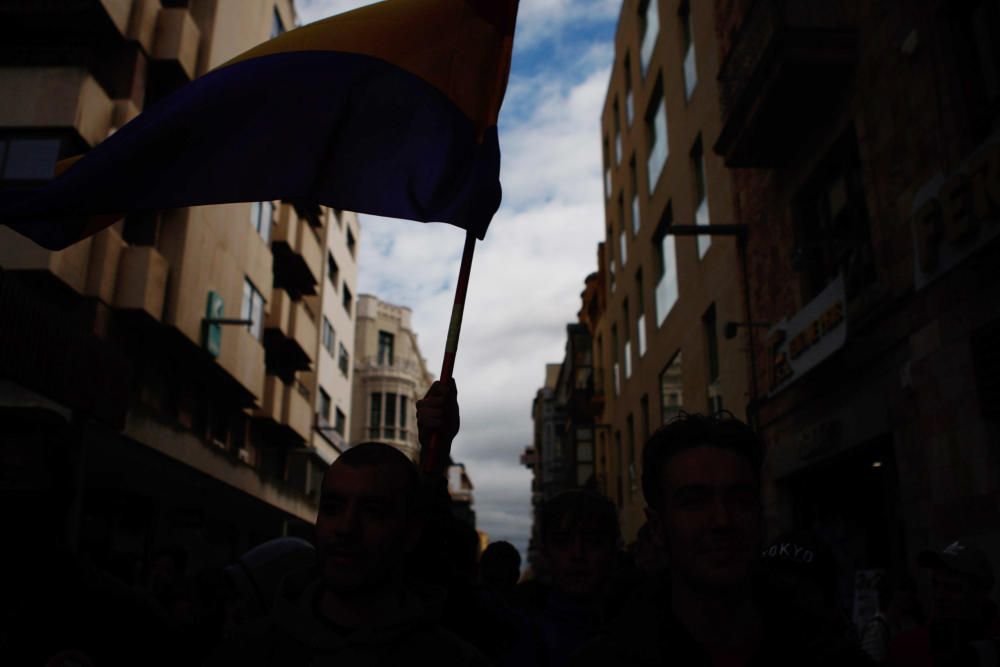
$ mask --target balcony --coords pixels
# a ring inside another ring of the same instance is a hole
[[[123,240],[114,227],[109,227],[91,237],[91,242],[85,291],[86,295],[95,296],[106,304],[112,304],[114,300],[120,259],[125,246]]]
[[[279,208],[280,212],[278,223],[274,228],[271,247],[274,259],[274,286],[284,289],[297,296],[317,294],[316,287],[319,279],[322,275],[322,266],[323,256],[319,241],[313,229],[295,213],[291,205],[283,203]]]
[[[285,396],[287,389],[286,385],[274,374],[265,376],[263,393],[260,402],[260,406],[256,411],[255,416],[280,423],[282,419]]]
[[[176,71],[183,73],[187,80],[195,79],[200,39],[200,32],[189,11],[182,7],[161,9],[157,17],[150,58],[163,64],[170,64]]]
[[[406,359],[395,359],[390,363],[375,356],[368,356],[358,361],[355,370],[364,377],[378,376],[412,382],[416,379],[423,377],[423,370],[421,366],[416,360]]]
[[[300,438],[304,441],[309,440],[313,421],[313,412],[311,402],[306,390],[299,382],[285,388],[282,410],[282,422]]]
[[[269,373],[277,375],[288,383],[293,381],[295,372],[309,370],[315,354],[316,344],[316,325],[304,311],[304,305],[301,301],[295,302],[286,291],[281,289],[274,289],[265,322],[263,341],[266,352],[266,364]]]
[[[724,123],[714,149],[730,168],[775,167],[786,164],[802,138],[834,112],[854,71],[857,59],[856,32],[841,0],[758,0],[747,15],[720,69],[719,77]]]
[[[53,275],[60,281],[79,293],[85,293],[88,277],[88,264],[92,239],[85,239],[61,251],[48,251],[6,226],[0,226],[0,267],[7,270],[24,271],[40,271]]]
[[[42,129],[62,130],[73,129],[86,144],[92,147],[107,137],[112,124],[114,103],[86,69],[75,67],[0,67],[0,87],[6,100],[16,100],[16,103],[0,105],[0,126],[9,129],[25,128],[34,131]]]
[[[161,10],[160,0],[134,0],[125,35],[131,40],[138,42],[144,52],[148,54],[153,52],[157,34],[158,20]]]
[[[121,252],[116,283],[113,305],[118,308],[143,311],[158,321],[162,319],[169,266],[167,260],[154,248],[150,246],[125,247]]]

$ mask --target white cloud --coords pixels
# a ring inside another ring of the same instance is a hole
[[[596,245],[603,236],[600,117],[613,55],[613,28],[621,0],[521,0],[513,69],[501,117],[502,182],[505,198],[484,242],[477,244],[455,373],[462,412],[462,430],[454,444],[453,457],[464,462],[475,486],[475,505],[479,527],[496,539],[508,539],[525,554],[531,525],[530,472],[519,464],[519,456],[532,439],[531,402],[544,377],[544,364],[561,361],[565,349],[565,324],[575,321],[585,277],[596,268]],[[359,289],[413,309],[413,325],[431,370],[439,372],[465,232],[450,226],[362,217]],[[303,23],[369,3],[345,0],[297,0]],[[599,37],[574,35],[573,28],[582,25],[600,25]]]

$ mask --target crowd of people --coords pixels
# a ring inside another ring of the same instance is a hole
[[[552,667],[602,665],[904,665],[942,667],[1000,664],[1000,620],[991,598],[994,570],[984,553],[964,538],[919,554],[917,563],[931,572],[933,598],[924,617],[913,579],[884,577],[878,589],[878,613],[859,630],[847,619],[838,594],[838,566],[832,548],[810,530],[796,530],[762,546],[760,493],[761,441],[749,427],[733,417],[683,414],[655,432],[644,446],[642,481],[647,520],[630,550],[623,550],[617,510],[607,498],[588,490],[568,491],[545,502],[539,517],[544,571],[522,582],[520,554],[507,542],[494,542],[480,554],[476,530],[452,515],[444,476],[423,476],[405,455],[388,445],[367,442],[346,450],[325,473],[313,541],[284,537],[258,546],[224,569],[186,578],[183,552],[158,552],[141,590],[82,565],[57,548],[26,550],[7,555],[0,647],[4,664],[96,667],[113,664],[296,665],[333,666],[412,664]],[[417,407],[421,441],[451,442],[460,427],[455,383],[436,383]],[[48,555],[17,560],[17,553]]]

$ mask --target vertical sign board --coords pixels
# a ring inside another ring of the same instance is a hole
[[[214,357],[218,357],[221,351],[222,328],[220,324],[210,322],[214,320],[222,319],[224,315],[224,300],[220,295],[213,291],[209,291],[208,295],[206,311],[206,320],[203,325],[203,347]]]
[[[914,285],[916,290],[920,290],[967,258],[991,239],[1000,236],[1000,137],[994,136],[971,154],[951,174],[938,173],[919,189],[913,197],[910,220],[913,233],[915,259],[914,266]]]
[[[769,331],[767,340],[770,353],[770,366],[768,396],[773,396],[791,384],[842,347],[846,341],[846,297],[844,276],[841,274],[819,294],[792,317],[782,320]]]

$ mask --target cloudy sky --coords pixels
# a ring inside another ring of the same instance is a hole
[[[453,446],[453,458],[465,463],[474,484],[478,527],[494,540],[507,539],[525,553],[531,525],[530,472],[519,464],[519,456],[532,439],[531,402],[544,377],[544,364],[563,360],[566,324],[575,321],[585,277],[596,269],[596,245],[602,235],[603,221],[599,119],[613,58],[613,34],[621,0],[521,0],[510,81],[500,118],[503,202],[485,239],[476,249],[455,372],[462,415],[462,429]],[[413,309],[413,324],[423,353],[435,373],[440,367],[465,232],[447,225],[427,225],[363,216],[358,290]],[[302,24],[368,4],[372,0],[295,0]]]

